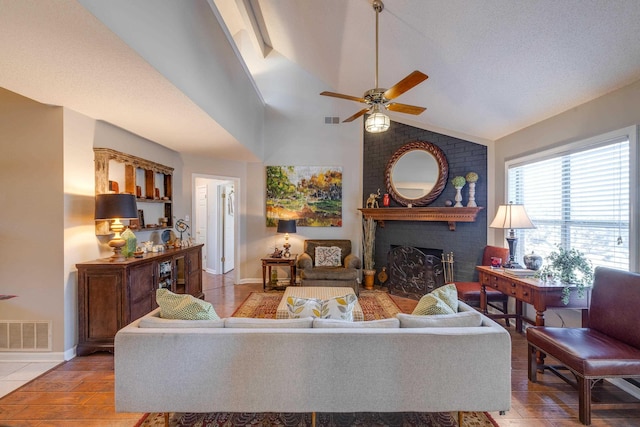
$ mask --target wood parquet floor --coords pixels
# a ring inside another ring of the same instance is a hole
[[[58,366],[13,392],[0,399],[0,427],[46,426],[121,427],[133,427],[144,414],[138,413],[116,413],[113,405],[114,383],[113,356],[108,353],[98,353],[85,357],[77,357]],[[513,331],[511,326],[512,347],[512,409],[502,416],[496,413],[491,414],[501,426],[524,427],[560,427],[581,425],[577,420],[577,392],[552,374],[539,375],[539,383],[533,384],[527,380],[526,340],[524,336]],[[252,291],[262,292],[262,284],[233,285],[231,277],[205,275],[204,290],[207,300],[213,303],[218,314],[222,317],[230,316]],[[609,410],[592,412],[592,423],[594,427],[610,426],[621,427],[640,426],[640,411],[624,411]],[[411,312],[417,301],[393,297],[404,312]],[[607,391],[615,388],[606,385],[602,387]]]

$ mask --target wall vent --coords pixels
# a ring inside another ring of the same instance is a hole
[[[334,117],[326,116],[325,119],[325,124],[339,124],[340,122],[339,117]]]
[[[0,351],[51,351],[52,347],[51,326],[53,321],[22,321],[2,320],[0,323]]]

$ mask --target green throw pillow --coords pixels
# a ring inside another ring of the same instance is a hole
[[[210,303],[196,298],[188,294],[176,294],[166,289],[162,288],[156,291],[156,300],[160,308],[160,317],[168,319],[197,320],[218,320],[219,317]]]
[[[457,312],[458,308],[457,290],[454,284],[450,284],[441,287],[422,297],[412,313],[414,315],[428,315],[453,314]]]

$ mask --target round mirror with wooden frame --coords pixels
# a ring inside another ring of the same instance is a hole
[[[396,202],[403,206],[411,205],[416,207],[429,205],[440,195],[446,184],[448,176],[448,162],[442,150],[432,143],[421,141],[416,141],[404,145],[395,152],[387,164],[385,172],[385,180],[387,191]]]

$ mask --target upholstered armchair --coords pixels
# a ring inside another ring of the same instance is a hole
[[[359,287],[358,280],[361,261],[357,256],[351,253],[351,240],[327,240],[318,239],[304,241],[304,252],[298,257],[297,266],[301,279],[301,286],[352,287],[355,293],[359,295]]]

